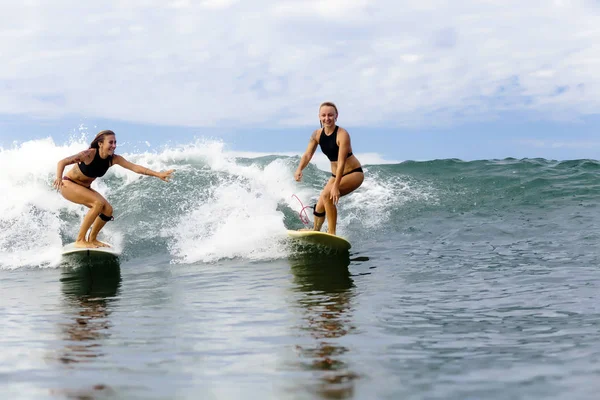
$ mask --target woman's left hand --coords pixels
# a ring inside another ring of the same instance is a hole
[[[160,172],[158,177],[162,180],[166,182],[169,182],[169,180],[171,177],[171,176],[175,170],[174,169],[170,169],[172,170],[164,171]]]
[[[340,192],[337,184],[334,184],[331,189],[330,192],[330,198],[333,202],[334,205],[337,205],[340,196]]]

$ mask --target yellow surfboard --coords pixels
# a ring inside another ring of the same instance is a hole
[[[310,244],[319,245],[340,251],[347,251],[352,247],[349,241],[342,237],[323,232],[311,230],[305,230],[301,231],[297,230],[287,230],[288,236],[304,244]]]
[[[112,247],[85,248],[81,248],[75,247],[74,243],[70,243],[62,247],[62,255],[75,254],[84,254],[89,256],[100,255],[104,255],[109,254],[107,255],[119,256],[121,253],[121,251]]]

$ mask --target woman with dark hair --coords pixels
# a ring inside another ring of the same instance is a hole
[[[320,231],[326,215],[328,224],[328,233],[336,235],[337,211],[336,206],[340,197],[347,195],[358,188],[363,183],[364,175],[361,164],[353,154],[349,134],[345,129],[336,125],[338,114],[337,106],[331,102],[325,102],[320,105],[319,112],[319,117],[322,129],[315,130],[312,134],[307,148],[294,175],[296,181],[300,181],[302,177],[302,171],[310,162],[318,145],[331,162],[331,176],[323,190],[314,209],[314,230]]]
[[[159,172],[131,163],[121,156],[114,153],[117,143],[115,133],[110,130],[105,130],[98,133],[91,143],[90,148],[75,155],[59,161],[57,167],[57,174],[53,186],[60,191],[64,198],[74,203],[84,205],[90,209],[84,218],[75,243],[75,247],[88,248],[105,247],[109,245],[97,240],[97,235],[107,222],[113,220],[113,208],[106,199],[91,187],[91,183],[98,177],[102,177],[111,166],[115,164],[139,174],[157,177],[164,181],[168,182],[174,170]],[[77,163],[77,164],[63,176],[64,167]],[[86,235],[91,226],[91,231],[86,240]]]

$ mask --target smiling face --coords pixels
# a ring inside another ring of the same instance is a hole
[[[334,127],[338,116],[336,108],[333,106],[328,105],[324,105],[320,107],[319,114],[319,118],[323,126],[330,127]]]
[[[116,136],[113,134],[108,134],[104,135],[103,140],[98,142],[100,153],[108,156],[112,156],[113,155],[117,145]]]

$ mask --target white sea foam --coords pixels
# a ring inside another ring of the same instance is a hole
[[[174,263],[214,262],[226,258],[268,259],[286,256],[284,215],[281,206],[300,212],[301,206],[294,194],[305,206],[314,201],[322,187],[309,184],[307,177],[300,183],[294,181],[293,174],[299,158],[280,157],[268,162],[254,158],[273,154],[236,152],[229,150],[223,142],[212,140],[198,140],[184,146],[166,147],[158,151],[129,154],[116,151],[132,162],[156,170],[177,169],[172,183],[154,186],[154,178],[144,177],[117,166],[110,169],[104,177],[95,181],[92,187],[111,202],[119,205],[115,210],[116,215],[123,217],[105,226],[99,238],[120,248],[129,249],[143,239],[162,240]],[[0,200],[0,268],[7,269],[29,266],[53,267],[59,264],[61,246],[76,237],[87,208],[67,201],[52,188],[57,162],[64,157],[78,153],[89,146],[89,139],[82,135],[59,145],[49,138],[25,142],[8,149],[0,149],[0,168],[11,173],[0,175],[0,189],[4,194]],[[365,182],[360,189],[341,200],[338,232],[346,234],[349,225],[359,221],[364,228],[374,229],[385,221],[385,211],[400,203],[398,184],[367,174]],[[140,206],[144,200],[157,202],[160,207],[150,216]],[[167,210],[160,209],[161,199],[168,196],[177,207]],[[328,164],[321,163],[320,170],[328,171]]]
[[[182,214],[176,227],[166,229],[164,233],[174,238],[171,249],[175,262],[209,262],[224,258],[234,258],[241,257],[251,259],[279,258],[285,255],[285,247],[281,239],[285,235],[284,217],[282,212],[277,210],[278,204],[286,203],[291,207],[298,207],[291,194],[308,198],[310,190],[299,187],[292,178],[293,170],[290,164],[281,159],[276,159],[264,167],[256,164],[242,165],[236,161],[236,156],[225,151],[223,145],[215,142],[200,143],[179,155],[189,162],[194,162],[194,158],[200,157],[211,171],[219,173],[218,183],[210,191],[208,198],[199,198],[191,208]]]

